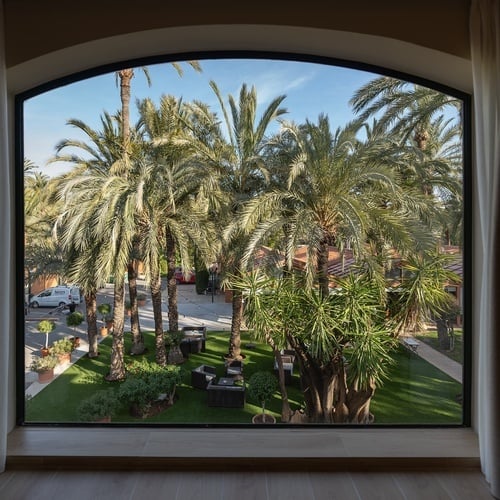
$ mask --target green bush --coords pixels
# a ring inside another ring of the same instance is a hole
[[[44,333],[46,336],[45,344],[45,348],[48,348],[48,336],[55,328],[55,324],[53,321],[49,320],[42,320],[37,324],[37,329],[40,333]]]
[[[56,366],[58,362],[58,358],[53,355],[42,357],[34,357],[30,366],[31,370],[37,372],[37,373],[52,369]]]
[[[56,355],[61,354],[65,354],[70,353],[74,350],[74,345],[72,341],[68,338],[64,338],[54,342],[51,347],[51,353]]]
[[[77,311],[76,311],[67,315],[66,322],[68,327],[75,327],[80,325],[83,321],[83,314]]]
[[[253,373],[249,380],[248,385],[249,396],[259,402],[262,408],[262,413],[265,413],[265,406],[271,399],[274,394],[279,388],[278,382],[275,376],[271,372],[265,371],[260,371]]]
[[[124,403],[130,406],[135,406],[137,410],[141,415],[145,415],[153,402],[158,400],[162,394],[173,404],[176,386],[181,383],[182,377],[180,368],[175,366],[162,367],[154,362],[150,362],[146,360],[136,362],[130,366],[127,378],[121,385],[119,389],[119,399]]]
[[[97,308],[98,311],[101,316],[102,321],[106,321],[106,317],[111,313],[112,308],[111,304],[107,303],[101,303]]]
[[[114,417],[119,406],[119,400],[114,390],[115,389],[103,389],[96,392],[86,399],[82,400],[77,409],[77,416],[80,421],[96,421],[108,417]]]

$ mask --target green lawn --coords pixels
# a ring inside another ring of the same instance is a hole
[[[463,363],[463,344],[462,329],[458,328],[454,328],[454,346],[452,350],[442,350],[439,344],[436,330],[428,330],[417,335],[416,334],[416,338],[422,341],[428,343],[432,347],[455,361],[461,364]]]
[[[375,422],[382,424],[461,424],[461,408],[456,396],[461,393],[461,385],[416,356],[410,355],[402,348],[395,355],[396,363],[391,372],[390,380],[376,391],[371,408],[375,416]],[[192,388],[190,384],[190,370],[202,364],[216,366],[218,376],[224,375],[224,362],[223,355],[227,352],[228,332],[207,332],[206,352],[191,355],[182,366],[183,382],[177,391],[178,399],[174,405],[156,416],[147,419],[133,418],[124,407],[114,419],[114,423],[155,424],[194,424],[205,425],[250,424],[252,416],[260,411],[258,404],[248,399],[243,409],[208,407],[206,391]],[[77,423],[76,410],[80,401],[98,389],[119,386],[119,382],[106,382],[103,377],[108,371],[112,338],[108,337],[100,343],[100,357],[91,359],[85,356],[79,360],[28,402],[26,412],[26,423]],[[242,344],[244,356],[244,375],[246,380],[256,371],[273,369],[273,356],[269,346],[253,342],[247,333],[242,333]],[[296,372],[292,383],[288,388],[288,394],[292,409],[299,408],[302,402],[299,380]],[[279,420],[282,406],[277,393],[267,409]],[[150,332],[145,334],[149,360],[154,358],[154,335]],[[126,334],[126,353],[130,347],[130,334]],[[254,349],[246,347],[249,342],[255,343]],[[127,354],[126,363],[135,359]]]

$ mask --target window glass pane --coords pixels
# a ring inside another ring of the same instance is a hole
[[[248,425],[252,422],[323,425],[464,425],[464,354],[469,342],[464,324],[464,120],[469,120],[463,96],[450,90],[352,67],[309,61],[234,58],[153,64],[96,76],[21,96],[23,120],[24,272],[25,324],[24,417],[24,423],[86,423],[108,419],[111,423],[179,425]]]

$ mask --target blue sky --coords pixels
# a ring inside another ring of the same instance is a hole
[[[171,94],[189,101],[196,99],[209,104],[213,110],[219,112],[220,108],[208,82],[214,79],[225,99],[230,93],[237,99],[242,84],[246,83],[248,87],[256,86],[259,108],[258,113],[276,97],[282,94],[287,96],[282,105],[289,111],[284,119],[302,122],[307,118],[316,122],[320,113],[328,114],[332,129],[342,126],[353,118],[348,102],[355,90],[378,75],[362,71],[311,63],[290,61],[237,59],[220,59],[216,60],[199,60],[203,72],[198,73],[185,63],[181,64],[184,73],[181,78],[170,64],[161,64],[147,66],[153,84],[148,88],[146,77],[140,69],[136,71],[132,84],[131,114],[134,121],[137,117],[135,106],[135,100],[150,97],[157,103],[162,94]],[[46,162],[55,152],[55,145],[62,139],[86,139],[76,130],[65,123],[72,118],[80,119],[94,128],[98,128],[101,114],[105,111],[113,113],[120,109],[119,91],[114,72],[67,85],[27,100],[24,109],[25,126],[24,135],[25,150],[24,157],[30,159],[48,175],[55,175],[67,169],[64,165],[54,164],[46,167]]]

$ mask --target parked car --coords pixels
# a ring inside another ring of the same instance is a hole
[[[41,292],[31,297],[29,304],[32,308],[43,307],[49,307],[68,306],[72,304],[80,304],[81,299],[80,294],[80,289],[76,286],[56,286],[44,290]]]
[[[174,273],[177,284],[184,284],[188,283],[192,284],[196,282],[196,276],[195,271],[194,269],[189,271],[188,272],[186,277],[183,272],[182,268],[176,268],[175,272]]]

